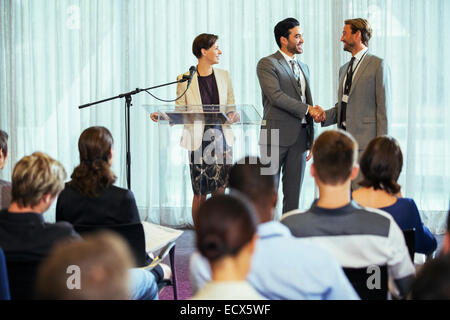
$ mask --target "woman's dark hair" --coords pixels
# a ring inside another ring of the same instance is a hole
[[[193,54],[199,59],[203,56],[201,50],[203,49],[207,50],[211,48],[214,45],[218,38],[218,35],[202,33],[195,38],[193,42],[192,49]]]
[[[279,48],[281,48],[281,44],[280,37],[284,37],[287,39],[289,38],[290,32],[289,30],[297,26],[299,26],[299,22],[297,19],[293,18],[286,18],[278,23],[274,28],[274,34],[276,42]]]
[[[402,169],[403,161],[402,152],[397,140],[389,136],[379,136],[374,139],[368,144],[361,157],[360,162],[361,173],[363,174],[364,179],[359,184],[364,187],[372,187],[376,190],[383,190],[393,195],[397,194],[400,191],[401,187],[397,182]]]
[[[71,176],[72,180],[68,183],[81,193],[92,198],[98,196],[99,191],[109,187],[115,182],[116,178],[110,167],[109,160],[111,156],[111,150],[113,146],[113,138],[110,132],[106,127],[95,126],[84,130],[79,139],[78,145],[80,156],[80,165],[75,168]]]
[[[197,247],[201,254],[212,262],[229,255],[234,256],[239,253],[243,246],[250,242],[256,231],[257,219],[255,212],[248,200],[242,199],[236,196],[224,195],[218,195],[209,199],[199,208],[198,212],[196,228],[196,235]]]

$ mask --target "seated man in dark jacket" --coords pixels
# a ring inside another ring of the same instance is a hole
[[[67,222],[48,223],[44,221],[43,214],[52,204],[59,193],[63,190],[66,173],[61,163],[40,152],[36,152],[21,159],[14,168],[12,178],[12,201],[8,209],[0,210],[0,246],[4,251],[7,260],[11,294],[11,298],[29,299],[33,298],[34,280],[38,265],[47,256],[54,245],[63,240],[81,240],[80,236],[76,233],[71,224]],[[156,282],[153,274],[143,269],[129,269],[131,299],[157,299],[158,295]],[[23,272],[25,266],[31,266],[28,272]],[[18,269],[8,268],[14,265]],[[24,281],[25,275],[28,280]]]

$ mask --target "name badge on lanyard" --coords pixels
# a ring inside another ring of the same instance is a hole
[[[343,95],[342,98],[342,102],[348,103],[348,95]]]

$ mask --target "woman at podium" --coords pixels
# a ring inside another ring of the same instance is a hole
[[[194,195],[192,205],[192,216],[194,224],[196,224],[196,213],[199,206],[205,201],[208,194],[216,195],[223,194],[228,184],[228,178],[232,163],[232,146],[234,139],[231,127],[219,120],[215,121],[205,115],[200,125],[186,124],[184,127],[180,145],[189,151],[191,181]],[[179,82],[177,88],[177,97],[182,96],[176,103],[178,111],[203,112],[222,113],[226,114],[229,123],[239,121],[239,115],[231,109],[223,110],[227,106],[234,105],[234,95],[231,81],[228,71],[212,67],[219,62],[222,52],[219,47],[217,35],[202,33],[193,40],[192,51],[198,61],[196,72],[193,76],[191,82]],[[182,74],[177,77],[179,81],[189,74]],[[153,113],[150,117],[156,122],[157,113]]]

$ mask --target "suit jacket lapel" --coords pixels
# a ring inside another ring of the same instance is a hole
[[[309,73],[306,72],[306,69],[302,62],[298,62],[298,64],[305,78],[306,87],[305,88],[306,103],[311,104],[313,104],[312,100],[313,101],[310,89],[310,83],[309,85],[310,80],[309,77]],[[301,96],[301,91],[300,94]]]
[[[283,55],[282,55],[278,50],[276,54],[279,62],[283,67],[285,71],[289,76],[291,80],[292,84],[296,90],[300,97],[301,97],[301,92],[299,86],[298,88],[297,80],[296,80],[292,70],[292,68],[287,62]]]
[[[357,71],[352,81],[351,90],[350,88],[349,96],[352,94],[353,90],[356,86],[357,83],[359,79],[370,62],[370,58],[371,56],[368,52],[361,62]]]
[[[187,91],[190,91],[192,99],[192,103],[189,103],[190,105],[201,106],[202,104],[200,92],[199,90],[198,79],[197,73],[195,73],[192,79],[189,90]]]
[[[216,69],[213,69],[218,91],[219,99],[219,104],[221,105],[226,104],[227,98],[226,96],[227,92],[224,87],[227,82],[227,79],[226,79],[221,71]]]

